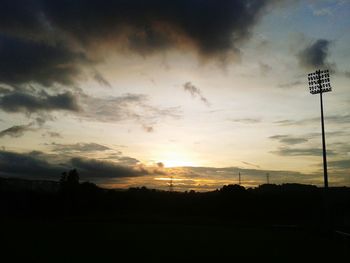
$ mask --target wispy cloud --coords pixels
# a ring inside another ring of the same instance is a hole
[[[111,85],[101,73],[97,71],[96,71],[93,73],[93,77],[97,82],[98,83],[103,86],[111,88],[112,87]]]
[[[52,149],[52,151],[56,152],[69,153],[88,152],[105,151],[110,150],[112,149],[108,147],[100,144],[94,143],[83,143],[67,144],[63,144],[53,143],[49,145]]]
[[[305,80],[305,83],[301,82],[303,81],[297,80],[296,81],[286,82],[287,83],[278,84],[278,87],[281,88],[291,88],[302,85],[303,84],[307,83],[306,82]]]
[[[132,120],[140,124],[141,127],[147,132],[152,132],[156,124],[170,118],[171,119],[178,119],[182,117],[182,113],[179,107],[157,107],[150,104],[147,96],[143,94],[131,94],[129,93],[118,97],[100,98],[90,96],[84,93],[80,93],[80,99],[82,111],[77,115],[86,120],[89,120],[105,122],[118,122],[128,120]]]
[[[275,151],[271,151],[271,153],[276,154],[282,156],[322,156],[322,149],[320,148],[294,148],[284,147],[280,147],[279,149]],[[332,150],[327,150],[327,154],[330,155],[335,155],[335,152]]]
[[[6,136],[13,137],[15,138],[23,136],[25,132],[32,131],[36,130],[33,127],[33,123],[30,123],[26,125],[15,125],[11,127],[4,130],[0,131],[0,138]]]
[[[63,138],[63,136],[58,132],[48,131],[42,134],[43,137],[58,138]]]
[[[275,121],[274,123],[278,125],[285,126],[297,126],[311,124],[318,123],[320,122],[320,118],[318,117],[314,117],[316,118],[308,118],[296,120],[287,119],[283,120]],[[337,124],[346,124],[350,123],[350,115],[348,114],[344,115],[335,115],[325,116],[325,119],[326,123]]]
[[[208,100],[202,94],[201,90],[190,82],[186,82],[183,86],[184,90],[189,92],[193,98],[197,97],[201,98],[200,99],[205,105],[210,106],[210,104]]]
[[[334,161],[328,161],[328,166],[329,164],[330,169],[336,169],[340,170],[347,171],[350,169],[350,156],[349,159],[338,160]]]
[[[248,166],[251,166],[256,168],[260,168],[260,166],[256,164],[251,163],[243,161],[242,162],[242,163]]]
[[[268,64],[261,62],[259,62],[259,66],[260,72],[262,76],[265,76],[272,71],[272,67]]]
[[[253,124],[260,123],[261,121],[261,119],[259,118],[238,118],[236,119],[230,119],[230,121],[244,124]]]
[[[270,139],[279,141],[279,142],[287,145],[291,145],[300,144],[308,141],[308,138],[301,137],[297,137],[289,135],[274,135],[269,137]]]

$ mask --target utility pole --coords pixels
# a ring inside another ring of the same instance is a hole
[[[270,184],[269,177],[269,173],[266,173],[266,176],[267,184]]]
[[[325,130],[324,125],[323,102],[323,93],[332,91],[331,84],[330,86],[329,70],[317,70],[316,72],[308,74],[309,87],[311,95],[312,94],[320,94],[321,119],[322,140],[323,152],[323,159],[324,181],[324,187],[327,191],[328,187],[328,181],[327,160],[326,153]]]
[[[239,185],[241,185],[241,173],[239,171]]]
[[[169,192],[173,192],[174,191],[173,178],[171,175],[169,186]]]

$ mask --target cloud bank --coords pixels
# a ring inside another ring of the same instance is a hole
[[[73,84],[81,70],[81,66],[95,64],[102,58],[97,54],[118,50],[122,52],[128,51],[140,54],[144,56],[162,51],[176,49],[193,51],[203,57],[224,59],[230,53],[238,54],[241,43],[249,38],[251,30],[265,12],[268,5],[274,1],[266,0],[226,0],[219,3],[215,0],[202,1],[198,0],[182,0],[172,1],[150,0],[146,1],[140,0],[118,1],[80,0],[75,1],[63,0],[59,1],[39,0],[29,0],[25,2],[18,0],[5,0],[1,2],[0,17],[0,82],[12,85],[16,85],[35,82],[45,86],[49,86],[55,83],[66,85]],[[100,84],[108,86],[108,82],[98,73],[94,77]]]
[[[319,39],[299,52],[298,57],[298,58],[300,65],[307,69],[317,69],[322,68],[329,67],[329,65],[327,61],[327,59],[329,55],[329,47],[331,43],[331,41],[324,39]]]

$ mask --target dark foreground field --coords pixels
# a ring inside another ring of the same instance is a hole
[[[349,257],[349,243],[339,238],[322,236],[322,234],[301,229],[278,227],[263,227],[241,226],[226,224],[177,224],[127,223],[99,221],[95,220],[90,222],[80,220],[65,221],[21,221],[2,222],[1,234],[3,254],[11,255],[13,260],[23,259],[35,262],[59,262],[86,261],[105,262],[129,259],[149,260],[154,259],[166,261],[170,260],[229,259],[233,260],[238,259],[276,259],[286,263],[291,260],[316,259],[328,259],[332,262]]]
[[[231,186],[209,193],[185,193],[163,192],[145,189],[131,189],[127,191],[113,191],[100,189],[90,184],[81,185],[70,189],[60,189],[56,192],[52,192],[5,187],[3,182],[0,193],[1,217],[0,224],[1,252],[4,258],[10,256],[10,262],[20,259],[32,262],[127,262],[136,260],[187,261],[209,260],[217,262],[223,259],[233,262],[237,260],[259,260],[272,259],[276,262],[286,262],[324,260],[331,262],[339,262],[350,258],[350,241],[346,234],[349,230],[350,193],[348,188],[331,189],[327,199],[330,200],[326,209],[323,189],[302,185],[264,186],[254,189],[244,189],[238,186]]]

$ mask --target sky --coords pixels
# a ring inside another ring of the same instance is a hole
[[[238,173],[242,174],[242,186],[253,187],[265,183],[268,175],[271,183],[299,183],[323,185],[323,175],[319,96],[309,94],[307,74],[319,69],[330,69],[332,91],[324,94],[325,123],[330,186],[350,186],[350,96],[348,83],[350,79],[350,0],[296,1],[254,0],[182,0],[172,1],[150,0],[84,1],[2,0],[0,8],[0,177],[58,180],[63,172],[76,167],[82,181],[90,181],[109,188],[145,187],[167,190],[171,177],[176,190],[210,191],[228,184],[238,183]]]

